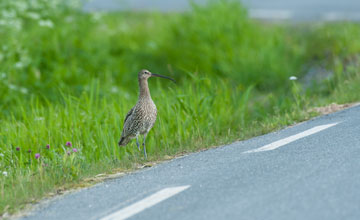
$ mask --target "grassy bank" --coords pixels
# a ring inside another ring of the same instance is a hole
[[[137,100],[137,72],[142,68],[173,77],[177,80],[177,84],[157,79],[150,79],[152,97],[159,110],[157,122],[147,139],[149,161],[160,160],[168,157],[259,135],[308,118],[314,115],[308,112],[309,108],[334,102],[351,102],[360,100],[360,56],[360,26],[356,24],[279,25],[257,22],[248,19],[246,10],[237,3],[226,2],[212,3],[204,7],[194,6],[190,12],[175,14],[142,13],[82,13],[71,7],[39,1],[37,6],[20,0],[14,1],[6,0],[0,3],[0,155],[0,214],[17,210],[64,185],[68,186],[85,178],[116,169],[133,169],[137,164],[146,162],[133,143],[125,148],[119,148],[117,144],[125,115]],[[309,74],[313,69],[324,74]],[[297,76],[298,80],[290,81],[289,76]]]

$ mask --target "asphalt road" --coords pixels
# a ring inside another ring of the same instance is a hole
[[[118,179],[114,179],[63,197],[41,207],[25,219],[79,220],[112,219],[190,219],[247,219],[288,220],[305,219],[309,220],[330,219],[360,219],[360,105],[333,114],[320,117],[283,130],[207,151],[196,153],[127,175]]]
[[[290,20],[301,21],[314,20],[318,21],[325,20],[323,21],[345,20],[360,21],[360,0],[275,0],[242,0],[243,4],[248,8],[251,17],[259,19]],[[188,0],[106,0],[93,0],[86,3],[84,9],[88,11],[101,10],[146,10],[169,11],[183,11],[190,8]],[[195,3],[204,4],[207,0],[193,0]]]

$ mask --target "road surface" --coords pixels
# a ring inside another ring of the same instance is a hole
[[[328,21],[345,20],[360,21],[360,0],[275,0],[242,0],[243,4],[249,9],[249,13],[252,18],[271,20],[284,20],[307,21],[320,21],[318,20]],[[188,0],[106,0],[93,0],[85,4],[84,9],[88,11],[101,10],[146,10],[169,11],[183,11],[190,8]],[[193,1],[199,4],[204,4],[207,0],[195,0]]]
[[[183,157],[115,179],[97,185],[63,197],[45,205],[41,205],[38,210],[23,219],[81,220],[140,219],[154,220],[163,219],[202,219],[206,220],[231,219],[241,219],[294,220],[298,219],[317,220],[360,219],[360,105],[336,113],[320,117],[280,131]]]

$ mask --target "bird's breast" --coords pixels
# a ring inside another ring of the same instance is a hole
[[[135,116],[138,120],[140,133],[145,133],[149,131],[153,126],[156,120],[157,114],[157,110],[155,105],[153,101],[151,100],[142,100],[142,102],[139,102],[137,106],[135,111],[136,116]]]

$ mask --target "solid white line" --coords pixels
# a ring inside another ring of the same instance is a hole
[[[259,148],[252,150],[250,150],[242,153],[252,153],[266,151],[273,150],[285,145],[302,138],[316,133],[336,125],[340,122],[338,122],[336,123],[328,124],[314,127],[303,132],[288,137],[274,142]]]
[[[166,188],[157,192],[156,193],[137,202],[116,212],[109,215],[105,217],[101,218],[101,220],[123,220],[128,218],[138,213],[167,199],[189,188],[190,184],[185,186],[175,187]]]
[[[268,9],[250,9],[249,12],[249,14],[251,18],[262,19],[289,19],[293,16],[293,12],[289,10]]]

